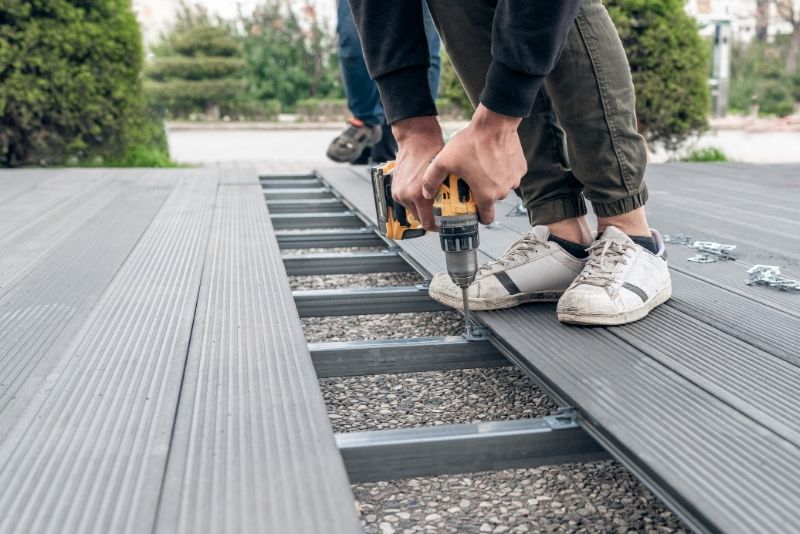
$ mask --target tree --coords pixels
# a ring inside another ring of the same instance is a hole
[[[87,0],[80,2],[61,0],[3,0],[0,16],[0,166],[14,166],[40,164],[56,164],[77,160],[125,158],[128,151],[140,149],[139,144],[147,142],[154,129],[146,112],[140,77],[143,58],[140,31],[128,0]]]
[[[668,148],[674,149],[687,138],[705,129],[710,105],[709,72],[709,48],[700,37],[695,21],[685,13],[683,0],[610,0],[606,3],[616,25],[628,56],[637,93],[637,111],[640,130],[650,142],[662,144]]]
[[[206,11],[200,8],[184,7],[173,29],[154,50],[156,57],[147,65],[146,72],[149,81],[146,86],[151,98],[161,107],[176,115],[184,115],[201,110],[210,118],[219,119],[220,109],[224,109],[243,97],[246,85],[244,79],[245,62],[240,42],[233,28],[223,21],[211,18]]]
[[[291,3],[274,0],[264,0],[254,11],[251,16],[243,17],[241,21],[245,31],[244,47],[248,68],[248,91],[253,99],[262,101],[277,100],[286,108],[292,108],[299,100],[311,97],[323,98],[342,97],[343,93],[335,52],[336,48],[333,36],[319,20],[313,8],[306,7],[300,13],[296,12]]]
[[[783,20],[789,23],[792,29],[789,40],[789,47],[786,59],[786,74],[792,76],[797,73],[798,63],[798,58],[800,55],[800,5],[796,2],[792,0],[772,0],[778,14]]]

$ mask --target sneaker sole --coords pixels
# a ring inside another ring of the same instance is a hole
[[[510,295],[501,299],[493,299],[469,298],[469,304],[470,310],[477,311],[487,311],[511,308],[522,304],[531,303],[547,303],[558,302],[564,291],[559,292],[545,292],[530,294],[524,294]],[[430,297],[439,302],[445,305],[459,310],[463,310],[463,300],[460,298],[455,298],[447,294],[442,294],[433,292],[429,292]]]
[[[670,299],[672,294],[671,281],[670,282],[640,306],[629,311],[611,315],[579,314],[558,312],[557,315],[559,321],[570,324],[594,326],[614,326],[628,324],[639,320],[645,317],[654,309]]]

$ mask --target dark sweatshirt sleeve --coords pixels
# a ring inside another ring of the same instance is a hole
[[[419,116],[433,115],[437,113],[430,89],[427,72],[430,65],[429,53],[424,28],[421,0],[349,0],[361,41],[365,59],[370,75],[375,81],[379,89],[387,120],[390,124],[402,119]]]
[[[480,101],[490,110],[510,116],[525,117],[530,115],[534,101],[546,75],[553,70],[562,52],[570,30],[577,16],[581,0],[500,0],[494,17],[492,35],[492,60]]]

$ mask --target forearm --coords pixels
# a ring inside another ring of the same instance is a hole
[[[371,76],[378,86],[388,122],[392,123],[411,117],[435,115],[436,109],[429,87],[427,73],[430,64],[426,38],[424,30],[422,10],[420,0],[349,0],[361,41],[364,58]]]

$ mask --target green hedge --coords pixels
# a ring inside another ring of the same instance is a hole
[[[198,80],[226,78],[241,73],[246,67],[245,61],[239,58],[221,57],[177,57],[170,57],[154,58],[146,67],[145,71],[148,78],[158,81],[163,81],[171,79]]]
[[[0,166],[66,163],[70,161],[100,161],[123,158],[141,142],[146,142],[154,124],[149,121],[141,86],[142,50],[140,31],[128,0],[95,0],[89,3],[60,0],[4,0],[0,12]]]
[[[684,0],[608,0],[606,3],[622,40],[629,60],[637,96],[637,112],[640,129],[649,141],[674,148],[688,138],[707,128],[707,118],[710,110],[709,67],[709,48],[699,35],[696,21],[684,12]]]
[[[201,56],[232,57],[242,56],[242,48],[239,42],[234,39],[218,25],[211,25],[207,19],[191,27],[188,31],[179,31],[171,36],[170,43],[172,48],[177,55],[190,57]]]
[[[233,79],[210,79],[206,80],[171,80],[163,82],[150,81],[146,82],[146,89],[151,98],[170,109],[188,109],[197,108],[201,109],[214,104],[220,104],[237,98],[244,93],[246,84],[245,80]]]

